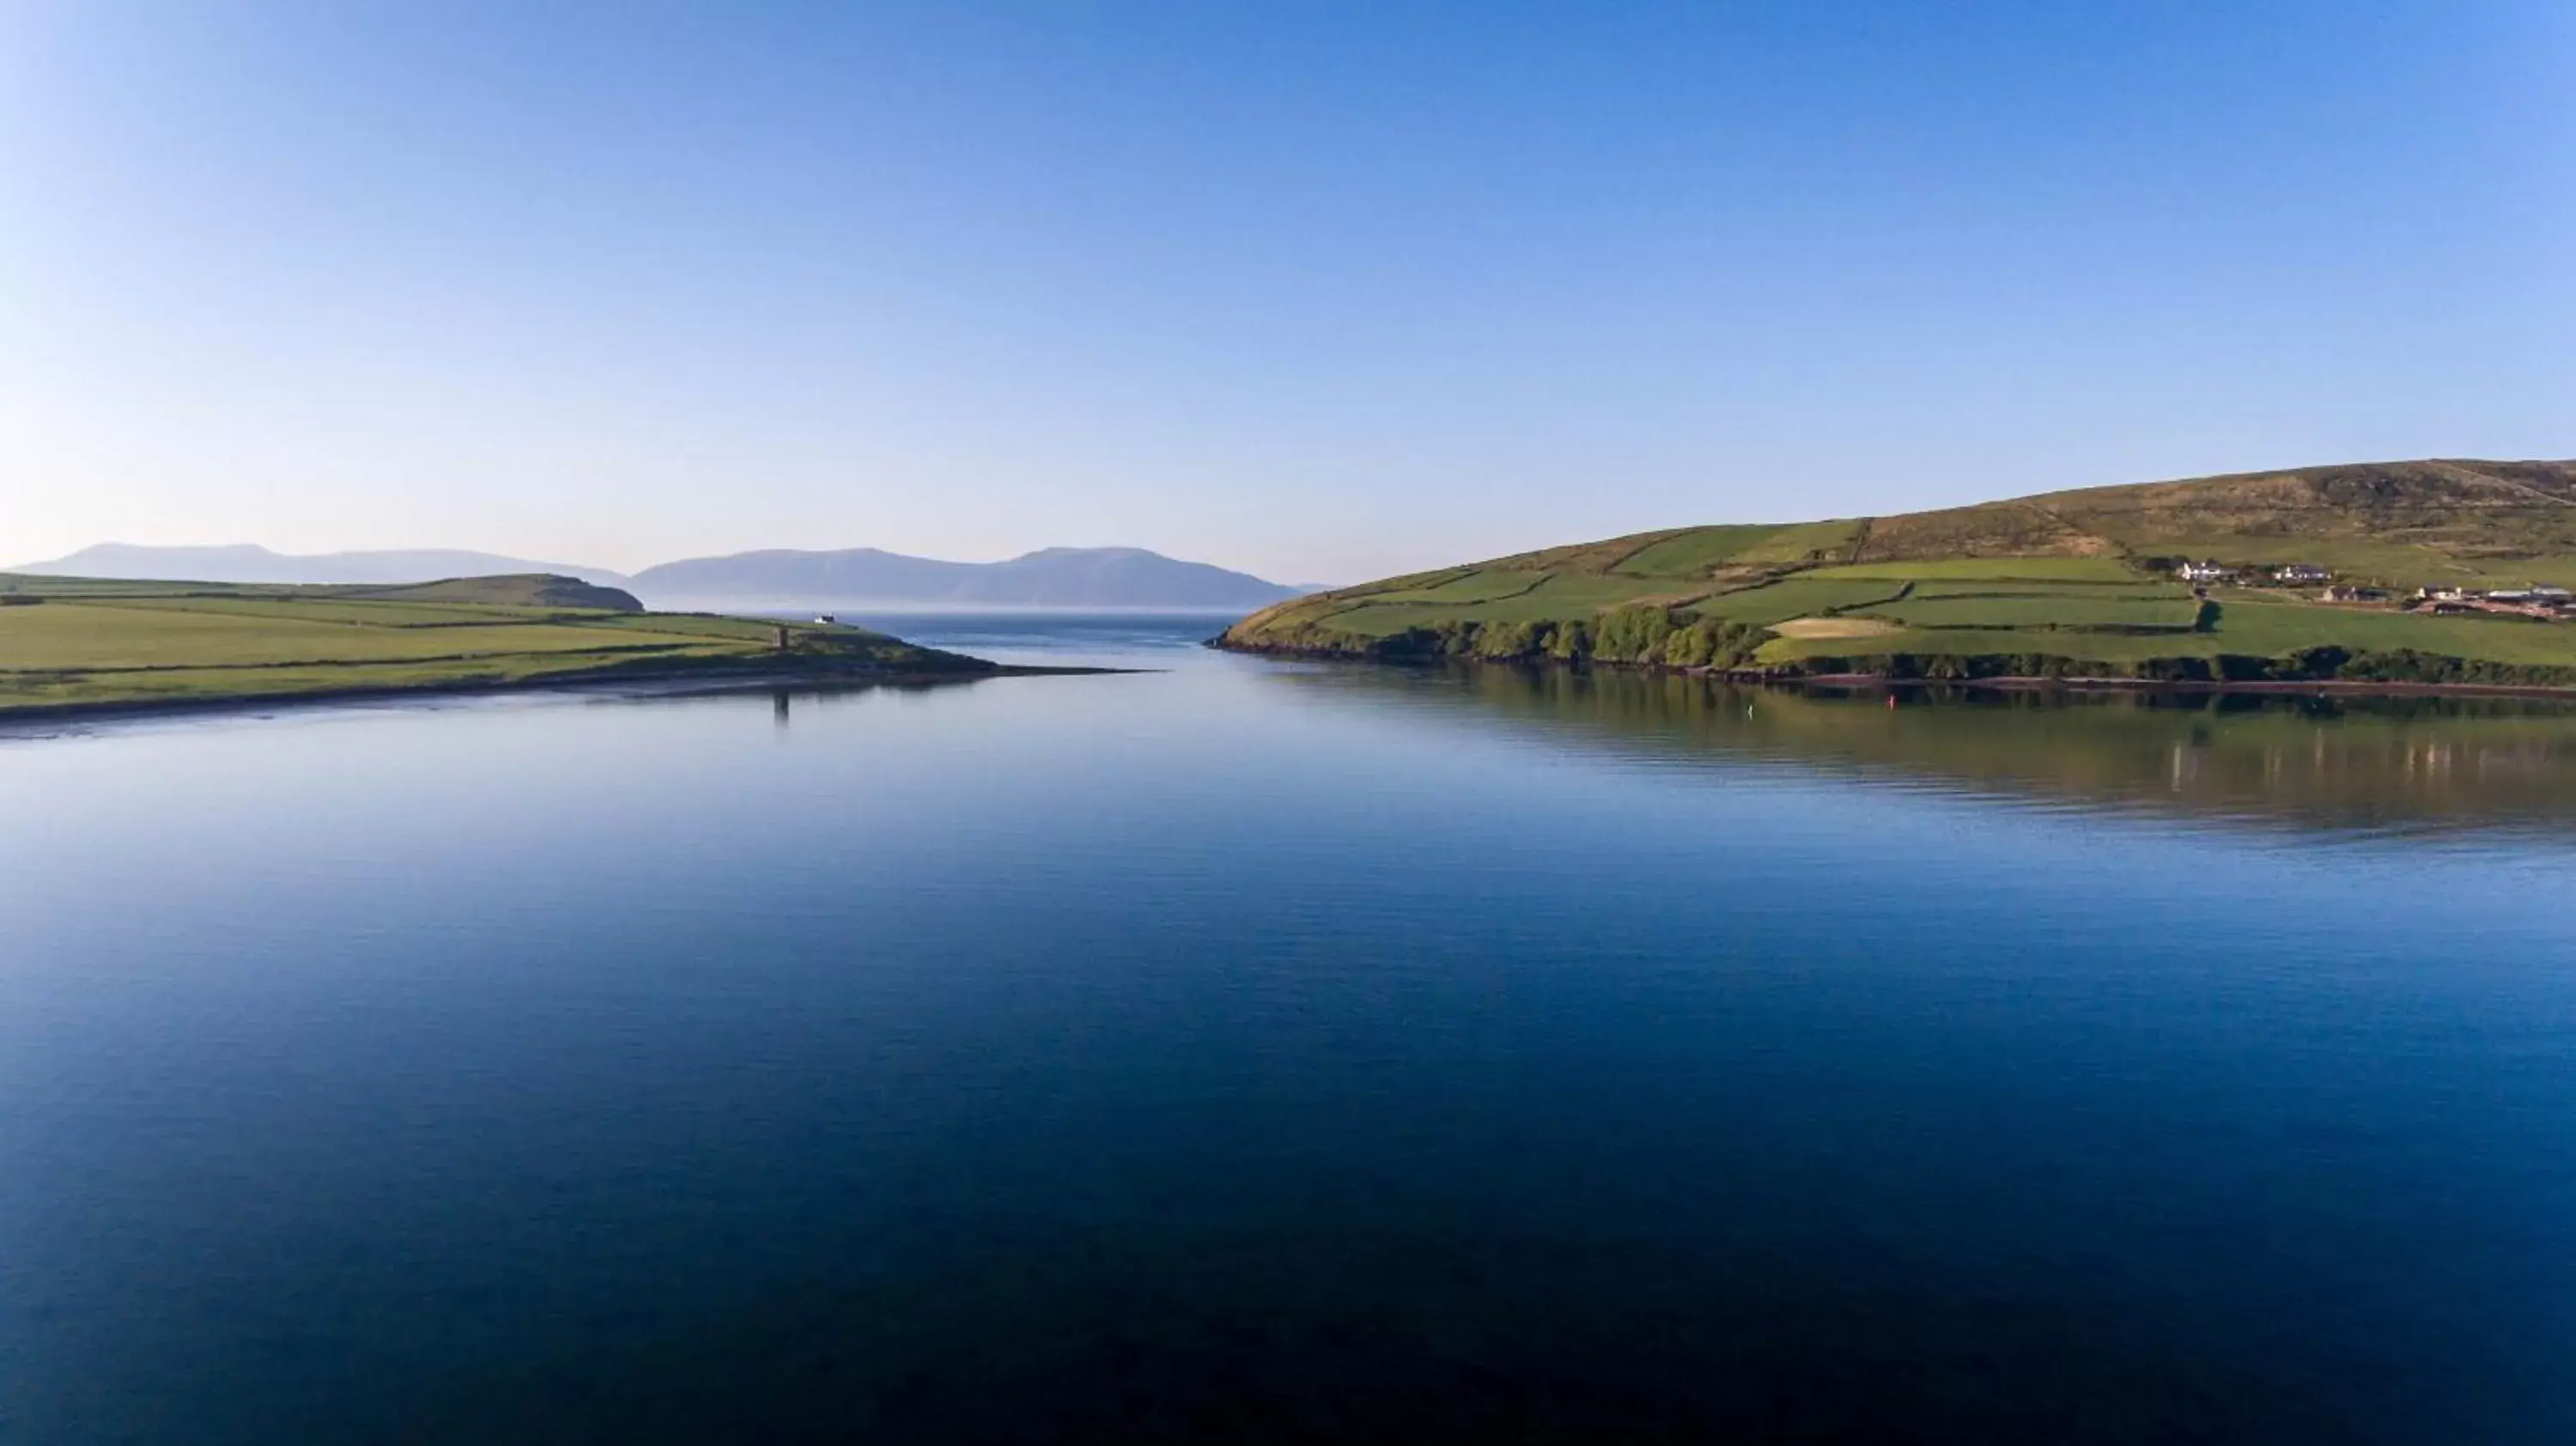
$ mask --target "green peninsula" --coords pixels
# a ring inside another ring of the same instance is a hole
[[[608,682],[890,681],[972,677],[1007,671],[983,660],[914,645],[857,627],[699,614],[652,613],[625,592],[555,575],[480,577],[405,586],[278,586],[112,581],[0,574],[0,718],[44,712],[278,701],[302,698]]]
[[[2090,678],[2191,682],[2334,681],[2576,687],[2576,462],[2430,461],[2324,467],[2081,490],[1907,515],[1782,524],[1689,527],[1563,546],[1302,597],[1261,611],[1228,629],[1219,645],[1249,651],[1374,658],[1560,659],[1797,677],[1856,674],[1949,679]]]

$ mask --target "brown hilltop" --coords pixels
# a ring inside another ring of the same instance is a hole
[[[2220,549],[2230,541],[2359,541],[2426,548],[2466,558],[2576,552],[2576,461],[2422,461],[2346,464],[2075,490],[1972,506],[1870,519],[1849,556],[1856,561],[1924,560],[1948,557],[2140,555],[2178,548]]]

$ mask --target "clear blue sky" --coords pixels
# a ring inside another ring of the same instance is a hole
[[[1341,580],[1647,526],[1888,511],[2058,487],[2354,458],[2576,455],[2576,4],[2533,3],[1845,5],[657,5],[21,0],[0,7],[0,563],[104,540],[484,548],[620,566],[759,545],[868,546],[981,559],[1053,543],[1130,543],[1300,580]]]

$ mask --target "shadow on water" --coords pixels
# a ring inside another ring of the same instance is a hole
[[[1279,687],[1462,714],[1549,742],[1605,749],[1657,764],[1769,762],[2061,806],[2117,809],[2335,831],[2440,831],[2504,826],[2557,831],[2576,827],[2576,706],[2537,699],[1951,692],[1763,688],[1685,676],[1469,664],[1422,669],[1333,665],[1272,673]]]

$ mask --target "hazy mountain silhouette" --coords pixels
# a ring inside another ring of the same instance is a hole
[[[259,546],[150,546],[110,543],[9,570],[24,573],[116,579],[305,584],[398,584],[490,575],[555,574],[631,590],[654,604],[793,605],[865,603],[896,605],[1253,609],[1315,590],[1133,548],[1047,548],[999,563],[966,563],[910,556],[869,548],[829,551],[767,550],[665,563],[629,576],[604,568],[452,549],[358,551],[311,555],[281,554]]]
[[[603,568],[451,549],[357,551],[312,555],[283,555],[256,545],[196,546],[152,546],[110,543],[86,548],[62,558],[15,567],[12,571],[42,575],[119,579],[302,584],[398,584],[477,576],[543,574],[570,576],[601,585],[621,586],[624,576]]]
[[[628,584],[651,604],[694,600],[920,604],[970,606],[1254,608],[1295,596],[1302,590],[1211,565],[1177,560],[1141,548],[1047,548],[999,563],[963,563],[916,557],[867,548],[833,551],[769,550],[662,564],[637,573]]]

